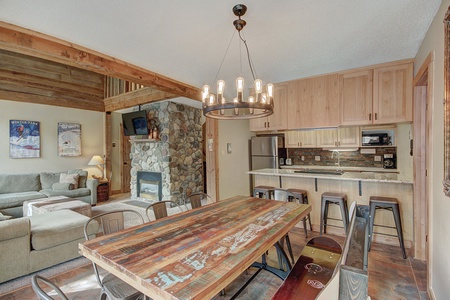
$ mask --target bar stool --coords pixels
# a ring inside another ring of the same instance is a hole
[[[321,197],[321,210],[320,231],[320,235],[322,235],[322,229],[325,234],[326,232],[326,226],[340,227],[336,226],[327,224],[327,219],[342,221],[345,232],[347,232],[348,224],[348,215],[347,198],[346,194],[329,192],[324,192]],[[331,204],[339,205],[341,213],[342,219],[328,218],[328,206]]]
[[[279,188],[274,188],[273,191],[273,199],[279,201],[288,202],[290,201],[290,197],[291,195],[287,190]],[[295,261],[292,248],[290,241],[289,235],[287,232],[286,234],[279,242],[282,248],[284,248],[284,241],[286,241],[286,243],[291,260],[293,265],[295,264]],[[282,263],[280,256],[278,256],[279,264],[281,269],[283,268]]]
[[[276,189],[272,186],[266,186],[260,185],[262,186],[258,186],[254,187],[253,192],[253,196],[255,197],[262,198],[273,199],[274,193],[274,189]]]
[[[369,243],[368,248],[370,252],[370,249],[373,237],[373,226],[375,226],[395,229],[397,230],[397,234],[404,259],[408,258],[407,257],[404,244],[401,221],[398,200],[395,198],[375,196],[371,196],[369,202],[370,207],[370,211],[369,236]],[[390,226],[380,225],[374,224],[375,214],[377,209],[383,209],[391,211],[393,214],[395,222],[396,227]],[[395,236],[396,235],[374,232],[381,235]]]
[[[287,189],[287,190],[292,196],[292,197],[298,200],[300,204],[309,204],[308,199],[307,192],[306,190],[290,188],[292,189]],[[313,231],[312,228],[310,213],[308,213],[307,218],[306,216],[303,220],[303,225],[305,233],[306,239],[308,236],[307,231],[306,220],[308,220],[309,224],[310,230]]]

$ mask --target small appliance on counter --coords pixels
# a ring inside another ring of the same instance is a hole
[[[383,168],[386,169],[395,169],[397,168],[396,163],[396,155],[394,154],[384,154],[383,157]]]
[[[287,166],[288,165],[292,165],[292,159],[290,158],[286,158],[285,162]]]

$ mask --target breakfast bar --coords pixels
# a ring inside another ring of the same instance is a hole
[[[307,190],[309,203],[312,208],[311,217],[314,231],[319,231],[321,203],[321,195],[325,192],[335,192],[347,194],[347,201],[349,206],[353,201],[357,201],[358,205],[369,205],[369,196],[376,196],[391,197],[399,199],[400,212],[403,228],[403,235],[406,247],[410,248],[414,245],[413,225],[414,221],[413,210],[413,178],[393,171],[356,170],[352,168],[344,169],[322,168],[317,168],[262,169],[247,172],[253,176],[255,186],[261,185],[270,186],[286,189],[291,188]],[[376,214],[375,223],[387,226],[394,226],[394,220],[390,211],[381,211]],[[374,235],[373,241],[390,244],[398,245],[398,238],[389,236]],[[334,218],[340,218],[340,212],[338,207],[330,207],[329,215]],[[379,233],[395,234],[394,230],[387,228],[376,228]],[[343,229],[337,228],[330,228],[330,233],[343,234]],[[330,225],[337,221],[330,220]]]

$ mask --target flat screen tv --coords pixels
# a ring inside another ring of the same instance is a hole
[[[142,135],[147,135],[149,134],[147,121],[146,110],[141,110],[143,111],[139,111],[128,113],[126,113],[122,114],[122,119],[123,123],[124,133],[125,136]]]

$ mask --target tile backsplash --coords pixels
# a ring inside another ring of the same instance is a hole
[[[376,153],[374,154],[361,154],[359,149],[356,151],[339,151],[340,167],[360,167],[383,168],[383,154],[396,154],[396,147],[377,147],[369,149],[375,149]],[[287,151],[287,157],[292,159],[292,164],[295,165],[331,166],[335,166],[338,161],[337,154],[333,155],[332,151],[319,148],[289,148]],[[376,156],[381,157],[381,161],[375,161]],[[320,157],[320,161],[316,161],[316,157]]]

